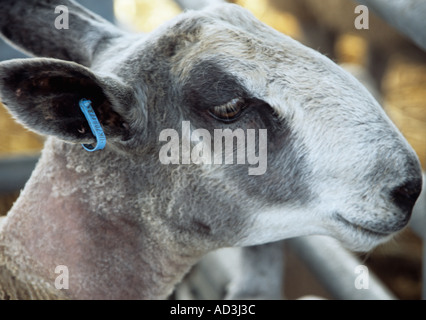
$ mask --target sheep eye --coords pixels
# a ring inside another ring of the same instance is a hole
[[[236,121],[241,115],[243,111],[247,106],[243,98],[236,98],[223,105],[211,108],[208,111],[212,117],[216,119],[226,123],[230,123]]]

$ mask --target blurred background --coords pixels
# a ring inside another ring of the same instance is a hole
[[[232,0],[234,2],[250,10],[256,17],[278,30],[323,53],[352,72],[364,82],[382,104],[385,110],[417,152],[425,169],[426,163],[426,53],[370,11],[370,22],[368,30],[358,30],[354,28],[355,13],[354,9],[358,4],[350,0]],[[422,241],[409,227],[393,241],[376,249],[373,253],[360,257],[386,284],[399,299],[421,299]],[[121,26],[135,32],[149,32],[181,12],[181,8],[177,2],[170,0],[107,0],[99,1],[81,0],[82,4]],[[14,159],[24,156],[37,154],[42,149],[44,138],[28,131],[14,121],[0,102],[0,159]],[[319,294],[326,295],[319,286],[312,286],[313,281],[298,263],[296,258],[290,256],[286,259],[295,263],[287,263],[285,293],[288,298],[295,298],[307,294]],[[0,215],[5,215],[18,195],[19,191],[0,192]],[[0,60],[24,56],[8,48],[5,43],[0,43]]]

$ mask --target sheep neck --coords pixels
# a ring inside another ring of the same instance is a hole
[[[23,281],[30,278],[51,288],[47,291],[55,293],[55,281],[62,273],[55,273],[57,266],[65,266],[68,271],[68,289],[61,288],[56,290],[59,297],[89,299],[122,298],[126,299],[143,298],[147,299],[164,298],[170,294],[174,286],[203,253],[181,246],[168,229],[140,200],[139,192],[132,192],[132,186],[130,182],[125,183],[127,168],[113,158],[105,168],[100,167],[83,152],[68,152],[79,147],[52,140],[47,142],[41,158],[31,178],[12,209],[2,227],[0,253],[9,258],[2,259],[10,264],[5,266],[11,270],[20,270],[14,276]],[[84,159],[73,159],[75,154]],[[89,176],[87,170],[92,169]]]

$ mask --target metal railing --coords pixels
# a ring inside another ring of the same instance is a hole
[[[422,192],[414,207],[412,217],[410,223],[411,228],[418,236],[422,238],[423,244],[422,267],[422,299],[426,301],[426,172],[423,175],[423,187]]]

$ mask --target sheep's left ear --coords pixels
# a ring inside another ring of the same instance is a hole
[[[108,139],[125,140],[129,138],[129,125],[130,119],[126,118],[126,107],[134,106],[133,91],[116,78],[96,75],[87,68],[76,63],[46,58],[36,58],[34,59],[22,59],[12,60],[0,63],[0,99],[18,121],[30,129],[41,134],[52,135],[67,141],[82,143],[95,143],[95,138],[84,115],[79,106],[79,102],[82,98],[91,100],[93,108]]]

